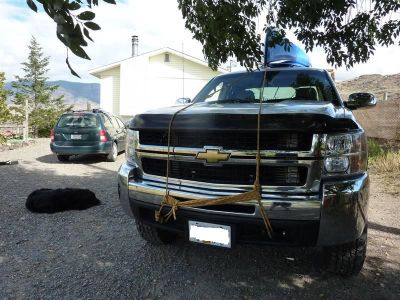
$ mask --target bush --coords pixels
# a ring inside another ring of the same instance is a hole
[[[3,144],[5,144],[7,141],[6,137],[1,134],[0,135],[0,145]]]
[[[37,109],[30,114],[30,121],[31,125],[34,129],[38,137],[49,137],[50,135],[51,130],[57,122],[60,116],[64,111],[60,110],[52,109],[46,109],[40,108],[42,109]]]
[[[371,161],[371,167],[379,173],[383,173],[386,172],[390,173],[395,172],[400,172],[400,151],[395,151],[397,152],[389,152],[382,154],[384,155],[379,156],[372,160]]]
[[[384,150],[381,146],[376,140],[369,138],[368,139],[368,156],[370,159],[374,159],[383,155],[384,155],[385,151]]]

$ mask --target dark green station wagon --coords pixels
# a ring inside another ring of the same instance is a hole
[[[76,111],[64,113],[60,118],[56,125],[51,132],[51,140],[50,147],[52,152],[55,153],[60,161],[68,161],[71,155],[90,154],[98,154],[106,156],[108,161],[116,161],[119,152],[124,151],[126,143],[126,126],[119,118],[109,113],[96,109],[89,111]]]

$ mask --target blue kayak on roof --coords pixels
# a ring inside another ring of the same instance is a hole
[[[265,44],[264,66],[269,67],[311,67],[311,63],[309,57],[303,49],[296,45],[290,42],[285,49],[285,45],[281,45],[277,44],[273,46],[270,46],[271,42],[271,37],[274,33],[274,29],[269,29],[267,32]]]

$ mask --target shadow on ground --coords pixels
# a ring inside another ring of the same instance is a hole
[[[36,160],[42,163],[51,164],[95,164],[101,162],[106,162],[106,159],[105,155],[97,155],[93,154],[83,155],[74,155],[70,157],[69,161],[64,162],[60,162],[55,154],[49,154],[36,158]]]
[[[372,222],[368,222],[370,223],[368,225],[370,229],[376,230],[384,232],[389,233],[396,235],[400,235],[400,228],[390,227],[391,226],[386,226]]]
[[[375,252],[369,255],[365,268],[359,276],[345,279],[328,273],[319,267],[319,251],[315,248],[290,248],[239,246],[231,250],[203,246],[189,243],[181,239],[174,244],[158,247],[147,244],[138,235],[133,221],[124,214],[117,199],[116,172],[104,169],[94,163],[88,166],[85,175],[62,176],[48,169],[31,169],[25,164],[0,167],[0,173],[8,175],[0,177],[0,189],[2,196],[0,203],[0,275],[1,281],[0,298],[92,298],[101,299],[118,298],[122,299],[143,298],[220,299],[255,298],[294,298],[301,299],[326,298],[330,299],[345,298],[364,299],[375,298],[398,299],[400,289],[398,265],[388,257]],[[50,215],[29,213],[24,207],[25,199],[31,191],[43,187],[52,188],[73,187],[88,188],[95,192],[104,205],[78,212],[67,212]],[[57,159],[52,154],[36,159],[46,164],[54,163]],[[372,229],[388,231],[381,225],[372,223]],[[394,233],[398,235],[398,228],[393,228]]]

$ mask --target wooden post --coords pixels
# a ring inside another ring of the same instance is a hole
[[[24,141],[28,141],[29,135],[29,121],[28,102],[28,97],[26,97],[25,102],[25,121],[23,123],[24,127],[23,132],[23,139]]]

